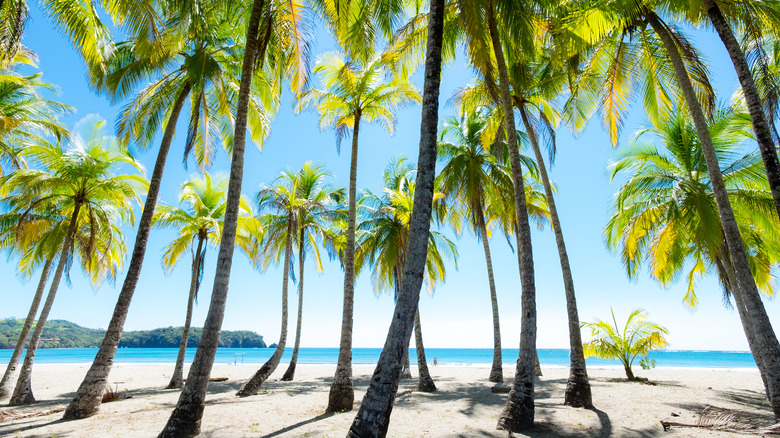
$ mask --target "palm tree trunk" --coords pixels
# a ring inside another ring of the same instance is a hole
[[[497,428],[502,430],[519,431],[532,427],[534,418],[534,361],[536,338],[536,310],[534,268],[532,246],[523,178],[519,155],[515,123],[506,64],[495,18],[494,7],[492,2],[487,6],[488,25],[499,72],[499,85],[504,116],[504,122],[510,156],[518,230],[516,234],[522,290],[522,315],[519,353],[514,380],[506,405],[499,419]]]
[[[630,366],[628,365],[624,365],[624,370],[628,380],[631,381],[635,381],[636,379]]]
[[[481,202],[477,205],[476,212],[480,236],[483,246],[487,268],[493,320],[493,361],[489,377],[489,381],[498,383],[503,382],[502,351],[500,332],[499,311],[490,250],[486,226]]]
[[[201,254],[202,248],[205,238],[204,236],[199,236],[196,254],[193,262],[190,288],[186,316],[174,371],[170,381],[166,389],[180,389],[183,385],[183,368],[191,322],[195,297],[197,293],[201,259]]]
[[[31,384],[32,370],[34,359],[39,341],[55,298],[65,267],[68,262],[68,255],[74,240],[81,204],[76,202],[63,244],[59,259],[46,300],[39,316],[27,349],[24,360],[16,386],[9,402],[9,406],[17,406],[35,403],[35,398],[32,391]]]
[[[770,401],[775,417],[780,421],[780,347],[753,279],[741,235],[730,203],[717,158],[708,129],[707,123],[676,45],[669,31],[654,12],[649,11],[644,14],[648,22],[661,39],[668,53],[693,119],[705,159],[725,237],[731,256],[738,284],[734,291],[735,295],[740,294],[745,305],[746,315],[750,316],[755,335],[756,349],[762,362],[770,395]]]
[[[256,395],[260,387],[270,376],[278,366],[286,345],[288,312],[288,295],[289,273],[292,249],[294,219],[291,213],[288,217],[288,225],[286,239],[283,273],[282,294],[282,312],[280,338],[276,348],[272,356],[263,365],[238,391],[236,395],[242,397]]]
[[[73,400],[68,405],[63,416],[64,419],[76,419],[89,417],[97,413],[99,409],[131,302],[140,275],[153,216],[161,184],[163,172],[174,134],[176,123],[182,108],[190,91],[190,85],[186,84],[178,96],[166,125],[151,178],[146,199],[139,223],[130,264],[109,325],[98,352],[93,361]]]
[[[426,360],[419,314],[419,305],[414,320],[414,327],[419,379],[418,386],[418,390],[424,392],[436,392],[436,387],[434,381],[430,375]]]
[[[754,348],[756,344],[755,335],[751,322],[750,317],[747,313],[741,294],[733,293],[738,283],[727,245],[724,241],[719,250],[720,257],[717,261],[719,267],[719,271],[723,273],[726,281],[724,283],[728,284],[728,290],[734,298],[736,309],[748,341],[754,361],[759,369],[760,373],[767,397],[771,398],[765,371],[763,369],[763,362],[758,351]]]
[[[780,216],[780,162],[776,151],[769,124],[761,103],[761,99],[756,87],[751,71],[744,54],[732,30],[715,1],[711,0],[703,0],[703,5],[714,27],[728,51],[742,87],[758,145],[763,159],[771,193],[778,216]]]
[[[575,407],[592,407],[592,400],[591,389],[587,373],[579,322],[573,279],[567,252],[553,193],[535,131],[530,123],[524,106],[519,106],[519,111],[531,144],[541,176],[549,207],[552,227],[554,231],[562,272],[566,299],[568,323],[570,346],[570,371],[563,403]]]
[[[0,399],[7,397],[10,393],[13,380],[13,375],[18,364],[29,334],[31,328],[38,310],[53,259],[51,256],[45,263],[41,275],[36,291],[21,332],[8,365],[0,383]]]
[[[541,377],[543,374],[538,356],[538,350],[535,349],[534,356],[534,371],[535,377]]]
[[[249,21],[236,110],[234,141],[223,231],[218,255],[216,271],[209,309],[196,353],[188,375],[188,379],[179,398],[176,407],[159,437],[190,437],[199,434],[208,382],[218,344],[225,309],[236,236],[244,163],[249,95],[258,48],[258,29],[263,13],[264,0],[254,0]]]
[[[348,223],[344,262],[344,294],[340,346],[336,370],[330,390],[327,411],[332,412],[340,412],[352,410],[354,401],[354,392],[352,378],[352,340],[353,318],[355,269],[356,189],[358,142],[359,127],[361,116],[359,111],[355,115],[352,144],[350,167],[350,180],[348,206]]]
[[[409,354],[409,350],[408,347],[404,353],[403,364],[403,366],[400,379],[412,379],[413,377],[411,373],[411,370]]]
[[[304,277],[304,260],[305,256],[304,247],[305,229],[301,227],[299,235],[299,275],[298,294],[299,298],[298,302],[297,325],[293,353],[288,367],[281,380],[284,381],[292,381],[294,377],[299,349],[300,343],[302,320],[303,293]]]
[[[410,227],[406,261],[403,268],[403,279],[394,313],[385,344],[374,372],[369,387],[348,433],[348,437],[382,437],[386,435],[390,417],[400,378],[404,350],[408,351],[408,346],[417,309],[427,256],[427,248],[430,229],[436,158],[439,93],[441,73],[444,0],[431,0],[430,5],[425,66],[420,142],[416,183]]]

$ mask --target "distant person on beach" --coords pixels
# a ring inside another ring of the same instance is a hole
[[[437,359],[438,358],[434,357],[433,365],[436,366],[437,366]]]

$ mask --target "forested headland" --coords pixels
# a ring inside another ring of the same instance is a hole
[[[49,320],[46,324],[41,337],[39,348],[83,348],[98,347],[106,331],[102,329],[86,328],[65,320]],[[178,348],[181,338],[183,327],[168,327],[137,331],[124,331],[118,347],[145,348]],[[242,330],[240,331],[222,331],[219,346],[225,348],[267,348],[262,336],[252,331]],[[9,318],[0,320],[0,349],[13,349],[20,333],[24,320]],[[188,347],[197,348],[202,328],[192,328],[188,341]]]

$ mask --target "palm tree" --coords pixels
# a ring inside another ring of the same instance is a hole
[[[358,437],[385,436],[403,365],[403,356],[408,347],[414,320],[416,316],[420,290],[423,282],[424,269],[428,254],[427,249],[432,213],[432,204],[434,191],[438,114],[439,88],[441,77],[444,16],[444,1],[431,0],[429,8],[421,125],[420,152],[418,158],[418,169],[413,207],[414,213],[410,219],[408,253],[402,272],[402,280],[394,313],[385,344],[365,395],[347,436],[353,438]]]
[[[163,133],[135,241],[132,258],[104,338],[92,364],[64,415],[66,419],[84,418],[93,415],[98,411],[134,292],[140,275],[149,234],[165,166],[179,116],[190,97],[190,116],[183,160],[193,151],[201,168],[208,166],[216,144],[221,143],[229,149],[234,141],[231,135],[234,113],[231,103],[237,99],[236,77],[241,56],[238,32],[234,22],[236,10],[241,11],[240,7],[233,5],[223,10],[213,5],[204,5],[209,13],[203,15],[197,1],[170,4],[158,20],[166,20],[167,25],[156,33],[139,32],[112,47],[112,56],[105,62],[105,68],[98,66],[90,69],[90,78],[93,86],[117,101],[131,93],[136,85],[146,80],[153,80],[127,104],[120,115],[117,124],[120,137],[125,141],[133,141],[141,147],[148,146],[162,127]],[[249,114],[248,119],[253,139],[258,142],[267,132],[268,115],[264,108],[271,108],[274,94],[257,92],[265,82],[256,79],[253,95],[268,97],[265,101],[256,96],[248,101]]]
[[[651,62],[657,66],[662,66],[666,77],[673,73],[699,137],[729,252],[732,260],[737,284],[735,298],[744,303],[756,336],[753,340],[760,360],[759,369],[764,376],[769,387],[770,401],[775,415],[780,421],[780,362],[774,358],[780,357],[780,346],[765,309],[751,272],[748,258],[740,231],[719,166],[718,159],[708,127],[708,114],[712,113],[715,96],[707,86],[707,70],[700,63],[695,51],[681,32],[663,21],[652,9],[643,3],[621,4],[617,9],[611,1],[597,4],[598,11],[608,11],[606,15],[596,13],[586,4],[577,4],[578,11],[570,21],[577,30],[590,29],[576,37],[590,42],[597,41],[605,35],[621,35],[616,39],[619,49],[636,22],[643,23],[641,34],[645,37],[652,29],[652,36],[641,40],[653,45]],[[623,106],[626,101],[625,96],[633,90],[625,88],[623,81],[630,76],[622,74],[622,69],[612,69],[613,73],[609,78],[618,85],[609,88],[619,91],[613,95],[624,100],[617,100]],[[655,97],[658,93],[648,93],[646,97]],[[625,67],[621,61],[611,64]],[[590,27],[596,20],[598,27]],[[656,79],[650,80],[653,84],[657,83]],[[620,59],[632,58],[620,56]],[[650,116],[651,121],[657,120]]]
[[[529,40],[533,33],[529,27],[532,21],[530,16],[536,8],[531,5],[496,3],[492,1],[482,5],[471,5],[462,11],[463,22],[469,37],[469,50],[472,58],[485,77],[492,77],[494,69],[490,54],[494,56],[498,79],[500,101],[504,116],[503,121],[510,161],[517,221],[517,241],[522,293],[522,308],[523,316],[519,353],[514,382],[505,407],[499,419],[497,428],[512,431],[520,431],[532,427],[534,415],[534,388],[536,348],[536,305],[533,255],[527,204],[524,196],[525,191],[518,147],[509,77],[503,49],[502,40],[517,39],[526,49],[533,45]],[[502,22],[502,29],[498,28],[498,22]],[[495,16],[500,13],[501,21]]]
[[[153,226],[179,229],[179,237],[167,245],[162,260],[163,265],[167,272],[171,272],[188,248],[192,253],[192,272],[185,321],[174,371],[166,389],[177,389],[183,386],[183,368],[194,303],[196,302],[202,278],[204,261],[208,244],[216,246],[221,236],[225,210],[225,194],[227,186],[227,176],[220,176],[213,182],[210,173],[204,173],[202,177],[194,176],[183,184],[179,197],[179,204],[184,207],[178,207],[162,204],[157,207],[154,217]],[[240,205],[243,214],[251,216],[251,209],[246,202]]]
[[[381,197],[366,190],[363,204],[365,219],[361,224],[361,229],[367,231],[361,245],[372,266],[372,280],[375,290],[394,289],[394,298],[396,302],[403,274],[402,269],[407,256],[409,233],[409,222],[412,212],[416,169],[402,157],[389,163],[384,172],[384,193]],[[443,262],[445,257],[457,260],[457,250],[454,243],[439,232],[430,231],[425,271],[425,277],[429,291],[433,291],[435,284],[444,280],[446,269]],[[415,320],[415,334],[419,376],[418,390],[428,392],[436,391],[436,387],[428,371],[418,310]],[[443,194],[436,191],[434,198],[435,204],[443,204]]]
[[[287,297],[290,269],[292,265],[293,245],[296,239],[300,238],[299,251],[303,248],[304,233],[307,227],[311,227],[312,214],[321,215],[327,211],[328,204],[338,193],[322,187],[321,181],[329,174],[308,162],[297,172],[284,171],[276,180],[274,184],[261,189],[258,195],[259,211],[268,211],[262,217],[265,232],[260,244],[261,249],[257,251],[259,260],[254,261],[264,268],[272,261],[278,263],[283,254],[282,317],[280,338],[274,353],[266,362],[237,392],[238,396],[256,395],[260,387],[276,369],[286,346],[288,313]],[[302,303],[299,298],[299,327]],[[298,346],[300,329],[296,335]]]
[[[82,256],[87,259],[84,265],[93,266],[95,278],[114,275],[123,255],[124,241],[113,238],[118,232],[118,221],[132,221],[132,201],[141,201],[138,191],[145,188],[145,180],[139,175],[115,174],[117,167],[125,163],[142,172],[141,166],[117,143],[116,137],[105,135],[106,122],[97,115],[84,117],[76,126],[70,140],[70,147],[45,145],[28,148],[27,153],[40,164],[42,170],[23,169],[15,172],[3,182],[15,191],[7,200],[13,212],[22,212],[23,216],[37,209],[56,205],[61,215],[67,217],[68,227],[63,239],[59,259],[48,295],[37,321],[14,392],[9,403],[13,406],[35,402],[31,386],[31,372],[37,345],[70,257],[80,253],[74,250],[74,246],[86,247]],[[88,237],[86,242],[77,242],[83,234],[77,231],[82,226]]]
[[[159,437],[193,436],[198,434],[209,376],[218,344],[220,331],[225,309],[233,251],[235,244],[244,160],[244,153],[251,86],[256,66],[263,66],[266,59],[275,59],[275,63],[267,68],[271,76],[281,78],[290,77],[294,92],[299,93],[306,83],[307,63],[306,49],[309,35],[302,31],[306,11],[298,1],[284,2],[273,2],[269,0],[254,0],[249,14],[245,48],[236,111],[232,158],[225,220],[209,310],[199,344],[186,384],[175,409]],[[266,50],[272,41],[277,49],[270,52]]]
[[[354,398],[351,363],[352,323],[355,271],[355,229],[358,139],[361,121],[379,121],[392,134],[394,130],[395,120],[393,112],[398,107],[422,100],[412,83],[405,78],[395,77],[386,82],[387,68],[382,58],[370,61],[363,65],[353,62],[344,61],[340,55],[327,53],[319,57],[313,73],[319,74],[324,89],[312,89],[305,92],[298,98],[297,111],[315,106],[320,115],[320,126],[324,128],[330,126],[336,130],[337,144],[352,130],[352,143],[350,165],[350,182],[348,204],[348,220],[344,264],[345,269],[343,314],[338,364],[329,395],[328,411],[336,412],[352,409]]]
[[[440,137],[438,148],[439,159],[445,163],[437,177],[443,194],[454,204],[457,217],[466,217],[471,228],[482,242],[486,260],[493,321],[493,362],[489,377],[491,382],[503,382],[503,375],[498,304],[489,244],[490,235],[487,226],[486,211],[487,193],[494,193],[500,183],[510,177],[494,155],[482,144],[488,139],[484,132],[488,127],[488,121],[483,111],[475,111],[458,119],[454,117],[446,119]]]
[[[562,89],[567,79],[565,70],[555,67],[547,55],[540,53],[528,53],[518,56],[512,51],[507,51],[510,55],[509,68],[513,106],[518,111],[524,126],[526,137],[532,148],[550,211],[550,220],[555,236],[560,261],[566,299],[570,347],[570,373],[563,403],[577,407],[593,406],[590,385],[588,379],[582,344],[573,278],[552,188],[539,142],[542,135],[548,139],[547,143],[550,161],[552,166],[556,154],[555,133],[557,122],[562,118],[554,102],[562,93]],[[488,83],[489,78],[461,92],[459,98],[470,106],[475,104],[470,101],[490,100],[490,89],[497,85]],[[543,47],[538,51],[547,52]]]
[[[330,176],[329,172],[320,167],[313,166],[311,162],[307,162],[297,174],[298,184],[297,192],[299,197],[296,214],[298,223],[297,236],[299,265],[298,284],[298,303],[297,324],[293,352],[287,369],[283,375],[281,381],[292,381],[294,378],[299,350],[302,325],[303,303],[304,265],[307,251],[312,252],[318,272],[322,272],[322,263],[318,246],[318,242],[324,242],[326,238],[327,227],[336,214],[335,208],[339,205],[343,196],[343,189],[337,189],[325,184],[325,179]]]
[[[25,167],[22,152],[26,147],[41,143],[48,134],[60,139],[68,132],[56,118],[72,108],[58,102],[43,97],[42,92],[53,91],[53,87],[41,80],[41,73],[25,76],[20,75],[17,71],[22,65],[36,67],[35,55],[26,50],[17,53],[10,64],[0,71],[0,117],[3,121],[0,125],[0,177],[9,170]]]
[[[732,263],[709,182],[709,176],[695,129],[682,111],[677,111],[661,124],[639,132],[634,142],[623,148],[612,166],[612,176],[624,175],[629,178],[621,187],[615,198],[614,212],[605,228],[605,236],[610,249],[619,250],[628,276],[635,279],[644,261],[650,264],[649,275],[663,285],[669,285],[687,269],[687,291],[682,302],[693,308],[699,302],[695,289],[695,282],[708,272],[716,271],[724,290],[725,303],[733,296],[737,302],[736,307],[748,339],[756,339],[748,316],[735,290],[737,286]],[[717,112],[709,127],[722,167],[722,172],[746,246],[750,249],[752,274],[760,288],[768,294],[772,293],[771,269],[780,258],[780,246],[777,242],[778,224],[774,218],[772,197],[762,170],[760,157],[754,153],[741,156],[736,151],[750,138],[748,114],[732,109],[724,109]],[[663,148],[643,140],[648,134],[657,136]],[[758,364],[760,353],[750,341],[751,349]]]
[[[612,323],[598,319],[593,322],[582,322],[583,327],[591,329],[592,339],[585,344],[583,348],[588,356],[594,356],[607,359],[618,358],[623,365],[628,381],[638,380],[632,372],[632,365],[637,356],[644,356],[645,361],[649,352],[664,349],[669,344],[663,335],[668,334],[668,330],[662,326],[647,320],[646,312],[642,309],[636,309],[629,316],[622,331],[616,320],[613,310],[611,308]]]

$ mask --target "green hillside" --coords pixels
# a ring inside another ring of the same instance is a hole
[[[46,324],[41,339],[40,348],[83,348],[100,346],[105,330],[86,328],[65,320],[49,320]],[[119,347],[151,348],[178,348],[181,339],[182,327],[168,327],[149,330],[124,332]],[[219,346],[229,348],[267,348],[262,336],[253,331],[222,331]],[[10,349],[14,348],[23,324],[23,319],[0,319],[0,349]],[[192,328],[188,341],[188,347],[197,347],[202,328]]]

